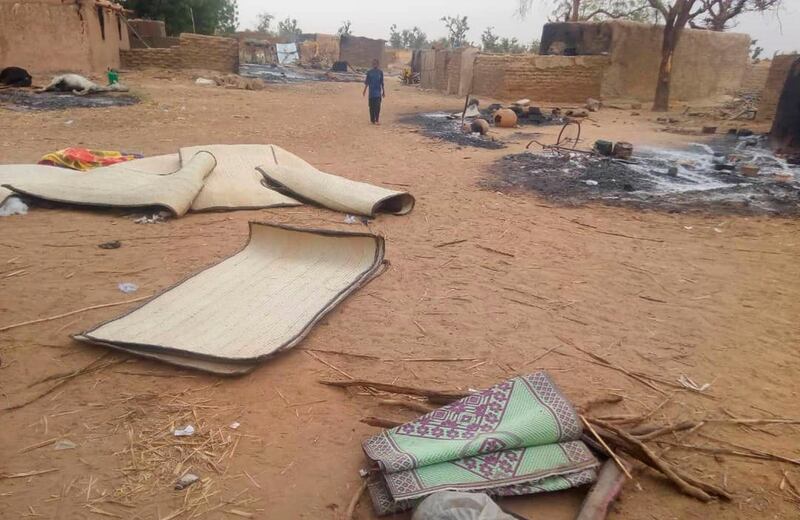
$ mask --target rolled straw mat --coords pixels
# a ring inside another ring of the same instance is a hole
[[[263,176],[256,168],[263,164],[275,164],[276,154],[289,153],[270,145],[239,144],[241,145],[210,145],[181,148],[180,155],[183,161],[202,150],[212,153],[217,158],[217,165],[207,179],[204,187],[192,205],[192,211],[205,211],[239,209],[257,209],[274,207],[297,206],[301,203],[266,186]]]
[[[33,164],[12,164],[8,165],[0,165],[0,206],[10,196],[15,193],[4,186],[8,184],[12,184],[18,180],[23,180],[42,175],[50,175],[65,171],[63,168],[52,166]]]
[[[257,363],[300,342],[321,319],[346,297],[381,272],[384,255],[384,239],[370,234],[304,229],[272,224],[250,223],[250,240],[239,253],[182,281],[133,311],[78,335],[76,339],[108,346],[174,364],[226,375],[248,372]]]
[[[379,213],[407,214],[414,208],[415,198],[407,192],[395,191],[365,183],[359,182],[322,172],[298,157],[283,151],[284,155],[278,156],[276,164],[262,164],[258,168],[273,188],[300,200],[310,202],[333,210],[372,217]]]
[[[214,168],[216,162],[213,154],[203,151],[184,162],[179,170],[171,174],[155,175],[152,167],[145,170],[137,160],[84,172],[55,168],[25,177],[19,176],[3,186],[18,193],[52,201],[82,205],[118,207],[135,207],[162,206],[179,216],[185,215],[203,186],[204,180]],[[156,165],[160,159],[166,167],[166,155],[159,158],[141,159],[150,162],[150,166]]]

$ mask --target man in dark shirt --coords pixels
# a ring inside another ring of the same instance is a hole
[[[379,122],[382,98],[385,98],[384,73],[379,67],[379,60],[373,60],[373,61],[373,68],[367,72],[365,82],[364,90],[362,95],[366,95],[369,90],[369,106],[371,123],[376,124],[380,124]]]

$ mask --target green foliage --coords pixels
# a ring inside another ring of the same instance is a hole
[[[490,26],[482,33],[481,38],[481,44],[483,51],[488,52],[499,52],[498,50],[500,37],[494,33],[494,27]]]
[[[758,45],[758,39],[752,39],[750,45],[750,53],[752,61],[759,62],[760,58],[763,53],[765,49]]]
[[[642,22],[655,22],[657,12],[648,0],[578,0],[577,14],[573,12],[576,2],[572,0],[519,0],[518,13],[523,17],[527,16],[533,9],[535,4],[539,4],[551,10],[550,19],[554,21],[600,21],[610,19],[624,19]]]
[[[445,25],[448,31],[448,35],[447,39],[450,47],[456,48],[470,45],[466,38],[466,35],[469,30],[468,17],[456,15],[455,17],[446,16],[441,18],[441,20]]]
[[[302,30],[298,26],[297,20],[290,17],[287,17],[286,19],[278,23],[278,34],[281,38],[285,38],[293,42],[302,34]]]
[[[351,28],[352,22],[349,20],[342,22],[342,24],[336,33],[340,36],[348,36],[352,35]]]
[[[236,0],[123,0],[124,7],[135,12],[137,17],[164,21],[169,35],[177,35],[183,32],[193,32],[192,14],[194,17],[194,25],[198,34],[224,34],[234,32],[238,25],[238,6]]]
[[[261,33],[270,34],[272,33],[271,28],[271,24],[275,17],[271,14],[267,12],[263,12],[258,15],[258,24],[256,30]]]
[[[389,41],[392,48],[396,48],[421,49],[429,46],[426,33],[422,32],[420,28],[415,26],[411,29],[405,29],[399,32],[397,25],[393,24],[390,28],[390,37]]]

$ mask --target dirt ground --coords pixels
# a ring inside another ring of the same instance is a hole
[[[707,417],[797,417],[800,328],[800,221],[777,218],[664,213],[595,205],[579,208],[557,208],[532,193],[503,194],[479,188],[494,160],[524,147],[525,138],[503,150],[464,148],[434,141],[395,121],[400,115],[423,110],[458,110],[461,100],[390,84],[381,127],[370,126],[360,85],[332,83],[273,85],[260,92],[194,86],[192,78],[129,74],[124,78],[145,101],[137,106],[33,113],[0,111],[0,163],[33,162],[47,152],[73,145],[159,155],[187,145],[218,143],[276,143],[324,170],[377,184],[408,187],[418,204],[408,217],[381,216],[366,227],[385,236],[391,269],[336,308],[301,344],[240,379],[221,379],[72,342],[68,336],[121,313],[134,304],[93,310],[0,333],[0,407],[7,408],[32,399],[59,383],[50,393],[18,409],[0,411],[0,518],[115,518],[138,519],[233,518],[340,518],[360,483],[358,471],[365,463],[359,442],[378,430],[358,422],[365,415],[409,420],[414,414],[378,405],[372,397],[319,385],[318,379],[351,377],[439,388],[484,387],[517,374],[546,369],[577,405],[614,392],[625,401],[596,410],[599,416],[653,413],[652,420],[663,424]],[[191,215],[162,224],[136,225],[128,212],[35,208],[28,215],[0,218],[0,326],[152,294],[241,248],[249,219],[360,231],[366,226],[344,224],[342,214],[302,206],[298,208]],[[666,480],[640,469],[628,483],[611,519],[786,519],[799,517],[788,481],[800,485],[799,465],[671,448],[663,455],[697,477],[729,489],[735,501],[703,504],[678,493]],[[795,426],[741,426],[713,424],[668,441],[707,446],[710,437],[800,459],[800,430]],[[698,138],[661,133],[647,113],[636,119],[618,111],[600,111],[584,129],[588,138],[625,139],[637,145],[681,144]],[[586,490],[580,490],[502,500],[503,505],[529,519],[573,519]],[[710,387],[703,396],[664,385],[662,394],[616,371],[591,364],[569,342],[607,357],[619,366],[675,381],[682,375]],[[181,492],[171,489],[176,477],[188,469],[207,480]],[[190,423],[199,429],[197,436],[176,440],[170,430]],[[375,518],[365,497],[357,508],[356,519]],[[85,367],[102,356],[95,370],[66,379],[54,379]],[[129,296],[118,291],[118,282],[136,282],[140,290]],[[469,358],[451,363],[401,360],[443,357]],[[122,248],[103,251],[97,244],[120,239]],[[73,449],[54,449],[65,438],[78,446]],[[547,127],[540,130],[552,141],[558,127]],[[378,360],[318,350],[377,356]]]

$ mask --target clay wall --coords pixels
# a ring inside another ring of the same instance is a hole
[[[536,102],[554,102],[583,103],[589,97],[599,98],[601,92],[604,72],[609,63],[609,58],[602,56],[553,56],[477,54],[473,66],[472,93],[505,101],[528,98]]]
[[[184,33],[180,35],[178,46],[167,48],[134,49],[122,52],[123,67],[134,69],[159,68],[194,69],[202,69],[238,73],[239,67],[239,41],[232,38],[215,37]]]
[[[671,95],[673,101],[686,101],[709,98],[735,92],[740,88],[749,60],[750,36],[743,34],[687,29],[682,34],[673,59]],[[661,27],[630,22],[615,21],[606,23],[611,27],[613,36],[610,54],[611,61],[603,81],[602,97],[606,99],[633,99],[649,101],[654,97],[660,64],[663,33]]]
[[[100,73],[109,68],[118,68],[120,64],[120,50],[129,48],[128,32],[116,9],[97,6],[93,0],[80,0],[76,2],[64,3],[59,0],[0,0],[0,67],[15,66],[23,67],[31,72],[56,72],[65,71],[83,73]]]
[[[368,68],[372,66],[372,60],[377,59],[381,62],[381,66],[386,66],[386,60],[384,55],[385,47],[385,40],[379,40],[362,37],[350,36],[340,38],[340,47],[339,60],[348,62],[351,66],[355,67]]]

